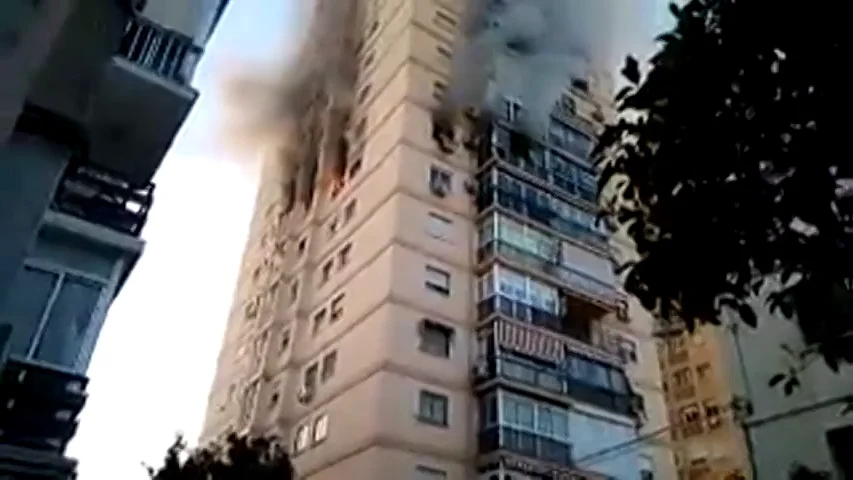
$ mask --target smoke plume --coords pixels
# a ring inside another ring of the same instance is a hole
[[[441,118],[455,118],[461,110],[471,107],[498,114],[504,97],[512,97],[520,101],[522,108],[517,121],[519,129],[531,137],[540,138],[545,134],[549,117],[557,100],[572,78],[587,80],[603,73],[608,76],[614,70],[617,60],[625,51],[626,24],[622,22],[628,10],[634,9],[639,2],[629,0],[467,0],[462,23],[462,31],[455,48],[448,92],[437,113]]]

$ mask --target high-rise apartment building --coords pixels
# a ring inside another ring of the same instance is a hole
[[[452,46],[459,23],[459,4],[429,0],[358,1],[358,11],[342,12],[343,2],[319,2],[317,25],[332,25],[345,54],[335,57],[336,86],[352,92],[306,91],[289,147],[264,159],[256,208],[211,392],[201,442],[213,441],[230,432],[271,434],[287,440],[301,479],[363,478],[484,479],[561,478],[676,479],[668,444],[661,436],[666,417],[651,320],[621,290],[613,271],[608,232],[595,224],[596,175],[588,157],[596,128],[607,114],[611,90],[605,76],[569,79],[551,122],[548,138],[522,159],[511,127],[517,103],[507,98],[505,112],[476,137],[464,138],[453,152],[441,150],[434,141],[431,111],[446,88]],[[308,41],[328,49],[328,33],[313,30]]]
[[[681,479],[731,480],[751,478],[748,451],[731,383],[724,359],[725,352],[718,336],[718,329],[713,326],[703,326],[693,333],[679,331],[663,336],[658,343],[658,352],[671,428],[670,432],[676,464]]]
[[[86,371],[108,309],[145,247],[140,235],[153,201],[153,176],[199,93],[189,83],[203,47],[228,0],[67,0],[56,2],[9,0],[0,4],[0,202],[7,212],[0,219],[0,399],[0,478],[64,479],[72,476],[76,463],[64,457],[65,446],[76,430],[76,417],[85,402]]]

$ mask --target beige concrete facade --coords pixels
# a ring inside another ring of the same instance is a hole
[[[478,166],[463,147],[452,155],[441,155],[431,137],[431,108],[446,76],[458,12],[446,4],[425,0],[387,0],[376,4],[366,19],[379,25],[364,39],[353,124],[358,125],[345,174],[334,190],[320,193],[308,212],[299,205],[284,216],[286,174],[275,156],[265,160],[255,212],[214,381],[201,442],[210,441],[232,430],[278,435],[289,442],[300,477],[320,480],[406,478],[463,479],[492,478],[474,468],[478,458],[478,400],[472,389],[472,373],[478,353],[478,292],[484,268],[478,255],[478,210],[471,191]],[[651,319],[631,305],[627,320],[618,318],[616,305],[592,300],[577,308],[595,317],[589,348],[623,366],[636,392],[643,396],[646,414],[638,435],[657,431],[667,422]],[[655,434],[623,446],[658,478],[675,479],[669,445]],[[600,249],[576,240],[564,239],[597,280],[613,284],[613,272]],[[435,323],[448,335],[445,353],[425,353],[424,334]],[[442,421],[424,422],[423,402],[435,397],[443,399]],[[443,197],[431,191],[430,176],[433,167],[450,175]],[[590,115],[599,104],[582,95],[576,99],[580,114]],[[634,430],[630,419],[601,411],[593,414]],[[617,358],[612,347],[615,332],[627,346],[627,358]],[[614,446],[607,438],[601,438],[590,453]],[[597,295],[581,282],[572,286],[591,298]],[[597,470],[598,453],[588,468],[578,461],[580,470]],[[601,298],[621,295],[615,284]]]
[[[665,394],[672,428],[670,432],[680,479],[733,480],[739,474],[749,479],[749,461],[742,428],[736,420],[732,407],[733,393],[730,383],[730,375],[726,369],[716,326],[701,326],[694,334],[685,333],[665,337],[659,341],[659,359],[664,380]]]

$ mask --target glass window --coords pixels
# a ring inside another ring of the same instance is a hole
[[[314,443],[318,443],[326,439],[328,435],[328,414],[323,414],[317,418],[314,422],[313,431],[313,439]]]
[[[495,290],[495,275],[492,270],[487,273],[478,280],[477,289],[478,300],[484,300],[490,297],[494,294]]]
[[[308,425],[301,425],[297,428],[294,440],[294,451],[297,453],[304,451],[308,446],[310,438],[310,429]]]
[[[423,390],[419,393],[418,415],[418,419],[423,422],[432,424],[438,426],[448,426],[448,418],[449,400],[446,396]]]
[[[11,321],[12,327],[8,342],[8,353],[23,356],[27,355],[34,339],[35,334],[48,305],[58,281],[58,275],[53,273],[31,267],[26,265],[18,275],[10,290],[2,309],[0,317],[7,321]]]

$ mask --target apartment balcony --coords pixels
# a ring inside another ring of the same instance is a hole
[[[9,357],[0,371],[0,405],[4,406],[0,412],[0,445],[8,445],[23,449],[51,453],[61,454],[77,430],[77,416],[85,404],[86,398],[85,388],[88,382],[85,376],[68,372],[58,368],[32,361]]]
[[[139,236],[147,220],[148,213],[153,201],[153,184],[149,183],[138,186],[132,184],[115,174],[91,164],[81,163],[72,163],[67,166],[57,187],[51,205],[52,209],[128,235]]]
[[[198,95],[189,83],[202,51],[189,37],[140,17],[133,17],[127,22],[118,48],[107,64],[92,98],[88,125],[90,138],[89,157],[94,163],[112,170],[133,183],[141,184],[151,180]]]
[[[606,283],[570,266],[559,259],[557,255],[549,258],[541,254],[524,249],[503,240],[491,240],[477,250],[478,265],[484,266],[496,261],[502,261],[521,270],[548,277],[551,281],[567,289],[569,293],[579,297],[583,300],[590,302],[608,311],[617,310],[623,307],[626,297],[616,286]]]
[[[487,323],[493,320],[508,319],[519,322],[503,322],[498,325],[505,325],[507,339],[516,336],[516,329],[520,337],[536,336],[537,340],[531,342],[552,347],[558,345],[574,352],[610,363],[619,363],[618,357],[614,353],[607,350],[593,341],[592,326],[590,321],[579,319],[572,321],[564,316],[560,315],[537,308],[502,295],[497,294],[479,302],[477,306],[478,312],[478,320],[483,323]],[[543,336],[547,338],[539,341],[538,336]],[[527,327],[528,324],[535,328]]]
[[[573,465],[572,446],[568,444],[540,435],[515,429],[510,427],[503,427],[495,425],[482,430],[478,435],[478,453],[481,457],[502,453],[514,454],[524,458],[550,465],[554,472],[565,469],[571,470]]]
[[[496,208],[535,222],[568,237],[589,245],[602,251],[609,251],[608,236],[604,233],[593,229],[589,226],[577,221],[562,214],[550,203],[543,200],[548,194],[531,189],[526,193],[522,193],[489,183],[489,179],[482,179],[480,183],[479,190],[476,197],[476,207],[481,214]]]

